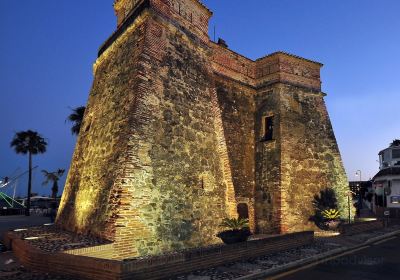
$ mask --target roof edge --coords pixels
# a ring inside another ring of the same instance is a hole
[[[324,64],[321,63],[316,61],[312,60],[296,55],[287,52],[281,51],[277,51],[270,54],[264,56],[260,58],[256,59],[256,61],[259,61],[272,56],[281,54],[284,55],[289,56],[293,58],[299,59],[307,62],[319,65],[322,67]]]

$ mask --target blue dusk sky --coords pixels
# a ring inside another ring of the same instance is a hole
[[[395,138],[400,138],[399,98],[400,90],[400,1],[395,0],[226,0],[203,0],[214,13],[210,26],[210,35],[213,39],[213,26],[216,25],[216,36],[225,39],[231,49],[253,59],[280,50],[321,62],[325,65],[322,70],[323,91],[327,94],[326,101],[349,180],[356,180],[355,173],[360,168],[364,180],[372,177],[378,170],[377,153],[384,148]],[[1,99],[0,154],[0,177],[9,176],[27,169],[27,156],[17,155],[10,147],[10,142],[16,131],[31,129],[39,131],[49,142],[47,154],[34,156],[34,164],[40,166],[34,174],[33,191],[43,194],[50,194],[50,185],[46,188],[41,185],[43,178],[39,171],[43,169],[52,170],[69,167],[76,139],[70,132],[70,124],[64,122],[72,107],[85,105],[93,78],[92,65],[95,61],[98,47],[115,30],[116,22],[112,6],[113,0],[0,0],[0,95]],[[26,179],[19,182],[18,193],[26,194]]]

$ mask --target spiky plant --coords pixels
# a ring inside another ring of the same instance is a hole
[[[230,228],[229,229],[234,230],[238,230],[249,227],[248,226],[248,219],[238,219],[234,218],[230,219],[228,218],[224,218],[221,224],[222,227]]]
[[[327,209],[323,211],[322,210],[322,214],[324,218],[328,220],[332,220],[340,218],[340,212],[336,209]]]
[[[314,208],[314,214],[309,220],[314,222],[318,227],[322,229],[326,229],[326,222],[339,219],[340,218],[340,214],[338,210],[338,204],[336,196],[334,190],[330,188],[325,188],[327,189],[321,190],[319,194],[315,195],[312,203]]]

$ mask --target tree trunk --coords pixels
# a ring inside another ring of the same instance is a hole
[[[31,196],[32,178],[32,155],[30,151],[29,154],[29,159],[28,182],[27,200],[25,214],[26,216],[30,216],[30,212]]]
[[[56,200],[58,191],[58,182],[56,179],[53,183],[52,192],[52,197],[55,201]]]

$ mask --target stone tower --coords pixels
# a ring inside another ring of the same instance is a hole
[[[215,237],[223,217],[249,217],[252,232],[288,232],[313,228],[307,219],[312,211],[311,198],[323,188],[334,187],[342,206],[347,182],[339,152],[324,102],[319,75],[321,64],[282,52],[278,52],[254,61],[229,50],[222,39],[218,44],[210,41],[208,35],[208,21],[212,13],[197,0],[117,0],[114,5],[117,17],[117,29],[101,47],[94,68],[94,80],[60,206],[56,223],[67,230],[99,236],[114,241],[115,258],[139,256],[213,244],[220,241]]]
[[[118,29],[100,49],[99,57],[94,66],[94,79],[81,132],[77,143],[58,215],[57,223],[67,229],[79,232],[98,235],[115,241],[116,251],[122,256],[132,256],[158,253],[171,250],[217,243],[216,233],[223,218],[235,215],[234,193],[226,151],[221,118],[215,91],[212,85],[212,70],[208,62],[211,50],[208,44],[207,27],[211,12],[197,1],[167,1],[157,0],[145,1],[119,0],[114,4],[118,20]]]

